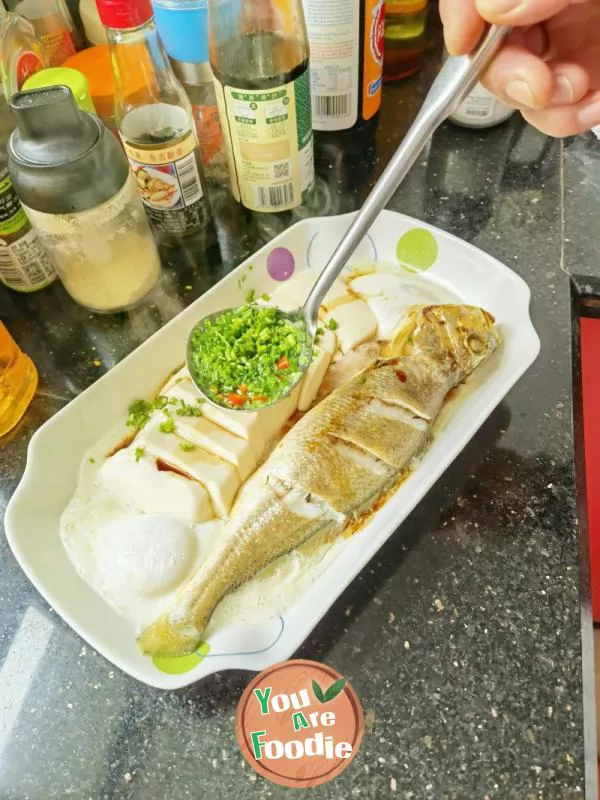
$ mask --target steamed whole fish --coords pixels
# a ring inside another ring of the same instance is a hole
[[[431,429],[449,390],[465,379],[475,368],[488,359],[500,343],[493,317],[480,308],[458,305],[412,306],[403,330],[395,337],[396,355],[359,374],[333,392],[303,416],[275,448],[268,459],[242,487],[224,531],[206,559],[178,593],[170,609],[142,632],[138,643],[145,654],[156,656],[179,656],[193,651],[198,645],[207,624],[221,598],[282,555],[296,548],[314,534],[337,534],[407,472],[428,443]]]

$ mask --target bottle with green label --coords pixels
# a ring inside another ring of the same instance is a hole
[[[14,119],[0,91],[0,283],[14,290],[22,292],[34,292],[47,286],[56,279],[57,273],[53,262],[37,233],[33,228],[22,206],[9,177],[6,144],[14,126]]]
[[[314,168],[309,71],[309,48],[301,0],[278,3],[273,0],[209,0],[210,50],[217,99],[227,152],[233,195],[248,209],[260,212],[278,212],[292,209],[302,204],[314,184]]]

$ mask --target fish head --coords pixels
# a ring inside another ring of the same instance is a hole
[[[445,375],[456,383],[467,377],[472,371],[489,358],[501,343],[500,337],[495,327],[495,319],[490,313],[476,306],[446,304],[448,305],[413,306],[409,308],[405,323],[394,337],[394,355],[422,355],[433,360]]]

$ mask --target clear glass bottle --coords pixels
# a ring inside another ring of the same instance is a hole
[[[415,73],[421,68],[424,49],[427,17],[428,0],[386,0],[385,14],[383,82],[390,82],[401,79]]]
[[[0,320],[0,437],[9,432],[18,422],[25,412],[35,392],[38,381],[38,375],[35,366],[29,357],[22,352],[2,322]]]
[[[279,212],[295,208],[307,199],[314,182],[314,163],[310,91],[308,39],[300,0],[277,4],[272,0],[209,0],[210,52],[218,105],[227,148],[233,194],[247,209],[262,212]]]
[[[129,309],[144,299],[154,287],[160,275],[159,256],[127,160],[115,137],[106,129],[99,118],[79,108],[70,90],[63,85],[16,94],[10,103],[18,125],[9,142],[9,172],[15,188],[32,223],[51,255],[66,289],[74,300],[92,311],[111,313]]]
[[[175,76],[156,29],[149,0],[97,0],[100,17],[106,27],[116,84],[115,107],[115,120],[151,225],[160,245],[178,248],[183,241],[195,251],[207,249],[216,239],[205,192],[198,144],[190,102],[183,88]],[[138,76],[141,62],[146,81],[143,92],[130,86],[131,76]]]

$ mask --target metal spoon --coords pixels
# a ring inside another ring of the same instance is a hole
[[[302,318],[307,334],[307,343],[296,382],[288,387],[286,391],[261,407],[274,404],[289,394],[301,378],[311,361],[314,340],[318,323],[318,310],[326,294],[372,225],[378,215],[388,202],[438,126],[454,112],[476,84],[478,77],[498,50],[511,28],[491,25],[474,52],[468,55],[447,58],[432,85],[414,121],[393,156],[316,281],[303,306],[294,312],[277,311],[282,317],[296,322]],[[193,361],[190,357],[190,342],[195,331],[210,319],[214,319],[225,312],[221,311],[200,320],[189,335],[187,363],[192,379],[199,391],[213,403],[220,405],[214,398],[209,397],[195,374]]]

